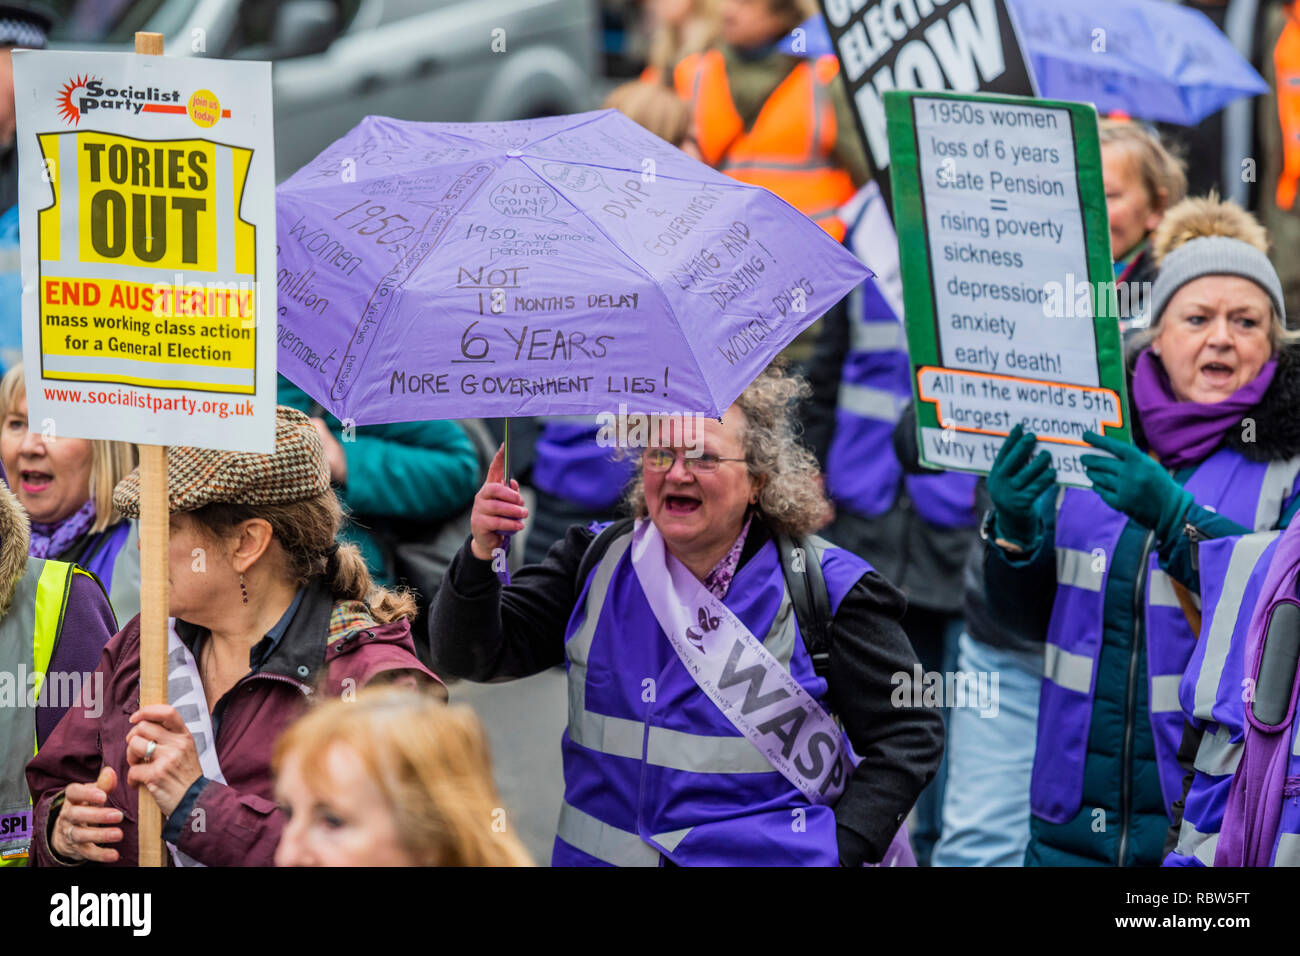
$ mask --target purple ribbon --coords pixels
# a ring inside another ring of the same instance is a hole
[[[1148,346],[1139,356],[1133,379],[1132,393],[1147,441],[1164,466],[1175,469],[1202,461],[1218,446],[1229,429],[1239,424],[1244,414],[1260,402],[1272,381],[1277,364],[1276,358],[1266,362],[1256,377],[1220,402],[1202,403],[1180,400],[1174,396],[1166,371]]]
[[[1231,783],[1215,855],[1215,866],[1269,866],[1280,820],[1289,758],[1291,731],[1295,717],[1294,705],[1284,724],[1276,727],[1266,727],[1254,716],[1252,703],[1244,705],[1245,728],[1244,743],[1240,763]],[[1296,523],[1283,533],[1265,576],[1259,599],[1253,611],[1245,652],[1248,667],[1246,674],[1258,682],[1260,662],[1268,623],[1275,608],[1282,603],[1295,603],[1297,575],[1300,571],[1300,523]],[[1291,700],[1295,701],[1296,689],[1293,681]]]

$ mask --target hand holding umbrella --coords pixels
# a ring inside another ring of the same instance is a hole
[[[498,450],[489,467],[485,482],[475,497],[471,515],[471,551],[481,560],[492,560],[496,549],[505,547],[510,534],[523,530],[524,522],[528,515],[517,481],[511,480],[508,487],[505,482],[504,444]]]

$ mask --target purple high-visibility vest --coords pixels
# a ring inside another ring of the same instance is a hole
[[[1204,541],[1197,548],[1202,585],[1203,628],[1180,688],[1180,700],[1188,721],[1204,733],[1194,761],[1194,775],[1186,800],[1176,848],[1166,857],[1163,866],[1213,866],[1230,789],[1242,757],[1245,725],[1244,705],[1252,691],[1246,679],[1245,655],[1252,615],[1282,532],[1268,532]],[[1300,810],[1295,792],[1285,794],[1272,857],[1273,866],[1300,866]],[[1300,722],[1294,722],[1287,777],[1300,780]]]
[[[599,446],[596,440],[598,429],[593,416],[582,416],[574,418],[552,418],[545,420],[535,446],[535,457],[533,465],[533,485],[548,494],[571,501],[593,511],[605,511],[616,505],[626,484],[633,474],[635,461],[631,455],[620,457],[616,448]]]
[[[1095,674],[1103,637],[1105,596],[1112,557],[1128,518],[1106,505],[1094,491],[1070,488],[1058,495],[1055,540],[1057,590],[1048,632],[1031,791],[1032,814],[1053,824],[1067,822],[1079,812],[1095,689]],[[1178,689],[1196,642],[1169,577],[1160,567],[1154,542],[1146,563],[1142,608],[1147,648],[1148,709],[1166,812],[1181,795],[1183,772],[1176,760],[1184,722]],[[1250,529],[1276,528],[1286,502],[1292,497],[1300,459],[1265,464],[1250,462],[1229,448],[1220,448],[1199,465],[1184,485],[1198,503]]]
[[[928,475],[905,475],[893,449],[892,436],[900,411],[911,397],[910,372],[903,326],[871,279],[850,293],[848,308],[851,344],[844,363],[835,416],[835,432],[827,455],[827,485],[836,503],[863,517],[878,517],[893,508],[898,497],[900,477],[922,518],[943,529],[975,526],[974,499],[976,476],[955,471]]]
[[[813,804],[779,772],[698,687],[661,631],[631,564],[631,529],[614,540],[590,573],[565,631],[570,718],[562,740],[565,792],[552,859],[553,866],[656,866],[663,855],[679,865],[839,865],[833,807]],[[825,707],[826,681],[815,674],[796,621],[774,543],[768,542],[735,574],[724,602],[809,693]],[[814,537],[833,614],[854,584],[871,569],[865,560]]]

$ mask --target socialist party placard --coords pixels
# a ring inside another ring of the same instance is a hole
[[[1093,450],[1081,437],[1086,430],[1129,441],[1129,424],[1096,116],[1091,105],[999,96],[894,92],[886,96],[908,338],[922,462],[933,467],[987,473],[1005,437],[1017,423],[1035,433],[1052,458],[1061,483],[1088,486],[1078,457]]]
[[[30,426],[52,435],[265,452],[274,450],[275,370],[275,206],[270,64],[109,53],[27,52],[14,54],[20,182],[24,356]]]

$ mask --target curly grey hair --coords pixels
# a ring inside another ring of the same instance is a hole
[[[813,532],[823,525],[830,509],[815,456],[798,441],[793,413],[796,403],[812,393],[806,380],[789,373],[779,364],[774,363],[766,368],[734,402],[744,414],[747,423],[742,440],[748,472],[754,478],[766,478],[759,490],[755,510],[773,532],[795,537]],[[637,517],[648,516],[641,459],[637,456],[635,476],[626,495],[627,508]]]

